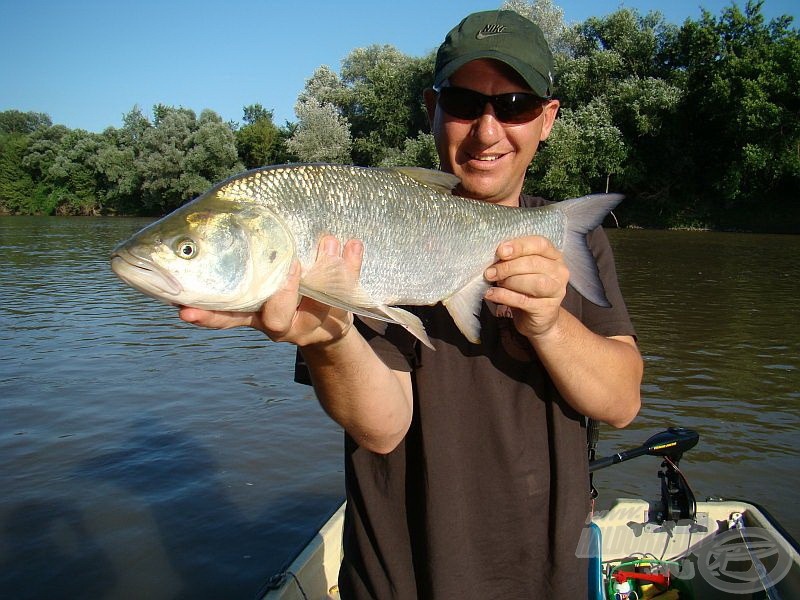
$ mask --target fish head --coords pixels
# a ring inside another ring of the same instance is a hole
[[[294,240],[280,219],[272,213],[254,206],[224,201],[213,196],[199,198],[145,228],[115,248],[111,258],[111,268],[120,279],[141,292],[170,304],[213,310],[242,311],[255,310],[284,283],[295,255]]]

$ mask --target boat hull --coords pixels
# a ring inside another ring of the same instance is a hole
[[[618,499],[610,510],[598,512],[592,519],[600,533],[600,539],[592,539],[590,526],[585,529],[576,552],[603,566],[597,572],[602,574],[632,558],[649,558],[654,562],[674,563],[670,569],[674,586],[685,591],[679,598],[746,600],[750,598],[800,598],[800,555],[797,544],[764,509],[752,503],[734,500],[697,502],[695,521],[657,522],[658,503],[635,499]],[[288,567],[271,580],[271,588],[261,596],[265,600],[338,599],[337,576],[342,557],[342,536],[345,507],[343,503]],[[731,529],[732,516],[741,513],[744,529]],[[607,580],[592,582],[590,577],[590,590],[606,590]],[[763,581],[758,578],[758,569],[768,578]],[[760,563],[755,569],[753,559]]]

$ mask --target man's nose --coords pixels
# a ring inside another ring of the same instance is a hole
[[[498,119],[491,103],[487,102],[482,113],[475,121],[473,128],[473,136],[483,141],[493,141],[497,139],[502,129],[502,125]]]

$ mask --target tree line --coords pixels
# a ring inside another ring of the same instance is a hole
[[[562,107],[552,133],[531,167],[525,191],[555,199],[609,190],[623,192],[627,198],[616,212],[622,225],[800,232],[800,36],[787,15],[767,21],[762,13],[763,1],[749,0],[743,9],[733,4],[716,16],[707,11],[679,25],[668,23],[658,11],[645,14],[626,8],[570,26],[552,0],[510,0],[503,5],[530,17],[541,25],[556,57],[556,94]],[[215,111],[156,105],[150,119],[136,106],[122,118],[122,124],[97,134],[52,123],[48,114],[11,110],[0,113],[0,214],[162,215],[198,195],[214,183],[247,168],[290,162],[332,162],[374,166],[412,165],[436,168],[438,161],[421,97],[433,76],[434,54],[411,57],[386,44],[352,50],[337,71],[322,65],[309,78],[295,105],[296,122],[275,125],[272,112],[257,103],[244,108],[241,122],[224,122]]]

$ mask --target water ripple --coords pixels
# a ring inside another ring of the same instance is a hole
[[[341,432],[323,413],[309,388],[291,382],[295,350],[247,330],[208,331],[179,322],[174,308],[150,299],[120,283],[107,268],[110,248],[147,222],[134,219],[0,219],[0,262],[3,266],[0,313],[0,474],[0,593],[33,582],[32,597],[52,594],[110,598],[239,597],[250,595],[316,527],[342,494]],[[638,333],[646,368],[641,416],[626,430],[602,429],[599,455],[638,444],[655,431],[674,424],[699,430],[701,443],[681,462],[698,494],[748,497],[767,506],[800,538],[800,521],[793,506],[800,479],[796,439],[800,416],[800,336],[796,307],[800,237],[612,230],[621,283]],[[648,498],[658,493],[657,461],[644,459],[596,474],[601,500],[631,493]]]

